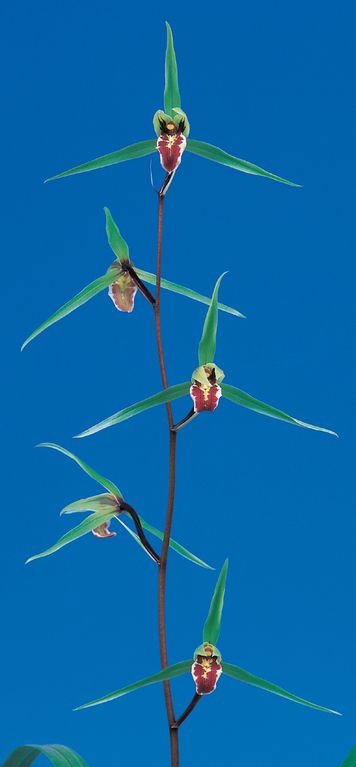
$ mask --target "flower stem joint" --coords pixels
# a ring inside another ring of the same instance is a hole
[[[219,678],[222,672],[221,657],[220,651],[214,645],[205,642],[197,648],[194,654],[194,660],[191,671],[196,687],[196,691],[198,695],[204,695],[212,693],[215,689]]]
[[[193,401],[195,413],[208,412],[213,412],[217,407],[222,393],[220,385],[225,376],[222,370],[213,363],[207,363],[195,369],[192,375],[192,385],[190,388],[190,395]]]

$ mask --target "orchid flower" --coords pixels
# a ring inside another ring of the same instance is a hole
[[[109,288],[109,294],[115,306],[119,311],[129,313],[133,312],[135,295],[138,289],[153,306],[156,301],[144,283],[156,285],[156,275],[140,269],[133,265],[129,253],[129,248],[111,214],[109,208],[104,208],[106,219],[106,230],[108,243],[116,258],[106,273],[89,284],[53,314],[34,331],[29,336],[22,345],[22,350],[37,336],[45,330],[84,304],[104,289]],[[163,288],[208,305],[211,302],[209,298],[191,289],[162,278],[160,283]],[[245,317],[238,310],[219,303],[218,308],[223,311],[238,317]]]
[[[153,119],[154,128],[158,140],[150,139],[143,140],[72,168],[47,179],[48,181],[105,167],[152,154],[158,150],[162,166],[171,178],[179,166],[184,150],[245,173],[261,176],[293,186],[299,186],[254,164],[238,158],[211,144],[203,141],[189,138],[190,128],[188,117],[182,110],[178,80],[178,72],[172,32],[170,25],[166,21],[167,35],[167,42],[165,64],[164,110],[157,110]]]
[[[62,536],[54,545],[42,552],[29,558],[27,562],[50,555],[57,551],[64,546],[91,532],[98,538],[110,538],[116,536],[116,532],[110,530],[110,524],[115,518],[155,562],[159,563],[160,559],[150,544],[143,532],[145,530],[163,541],[163,533],[144,520],[125,500],[119,488],[110,480],[101,475],[78,457],[64,448],[54,443],[41,443],[38,447],[45,447],[53,449],[62,453],[78,464],[82,470],[103,487],[107,492],[76,501],[68,505],[61,511],[61,515],[85,511],[92,511],[91,515],[87,517],[78,525]],[[213,569],[174,540],[170,538],[170,547],[179,554],[197,565],[209,569]],[[131,517],[136,527],[137,534],[123,522],[122,518],[125,514]]]
[[[236,665],[223,661],[220,650],[216,646],[219,638],[224,599],[228,563],[227,559],[222,568],[214,591],[209,610],[203,629],[202,642],[194,652],[193,659],[181,661],[165,668],[159,672],[90,702],[80,706],[76,710],[87,708],[113,700],[148,685],[172,679],[190,671],[194,681],[196,691],[195,696],[195,702],[214,691],[222,673],[234,679],[262,689],[292,701],[317,710],[339,715],[337,711],[316,704],[287,691],[281,687],[256,676]],[[186,717],[182,716],[177,722],[177,726]]]
[[[337,436],[334,431],[304,422],[280,410],[257,399],[251,395],[230,384],[222,382],[225,377],[223,370],[215,364],[216,340],[218,321],[218,289],[224,273],[217,280],[206,316],[198,351],[198,366],[192,373],[191,381],[177,384],[119,411],[77,435],[78,438],[85,437],[125,420],[155,406],[169,402],[189,394],[193,401],[193,407],[185,418],[172,428],[177,430],[200,413],[214,411],[217,407],[222,398],[261,414],[305,428],[328,433]]]

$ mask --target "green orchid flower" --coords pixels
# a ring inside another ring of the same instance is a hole
[[[189,138],[190,127],[187,115],[182,111],[178,79],[178,72],[171,26],[166,21],[167,33],[167,42],[165,64],[164,110],[157,110],[153,119],[154,128],[158,140],[150,139],[143,140],[62,172],[51,177],[48,181],[101,168],[153,154],[158,150],[162,165],[171,179],[179,166],[184,150],[196,155],[242,172],[267,178],[292,186],[298,185],[245,160],[240,159],[209,143],[199,140]]]
[[[225,377],[223,370],[214,362],[216,347],[216,340],[218,321],[218,294],[219,286],[224,274],[217,280],[206,316],[203,331],[198,350],[198,367],[194,370],[190,381],[171,386],[141,401],[119,411],[77,435],[77,438],[85,437],[121,422],[142,412],[153,407],[170,402],[189,394],[193,401],[193,406],[186,417],[172,428],[176,431],[200,413],[214,411],[217,407],[221,397],[255,412],[305,428],[328,433],[337,436],[336,432],[329,429],[310,424],[293,417],[282,411],[257,399],[251,395],[230,384],[222,382]]]
[[[133,312],[135,296],[138,290],[153,306],[156,300],[146,287],[144,282],[156,286],[156,275],[138,268],[133,263],[130,258],[128,245],[124,239],[108,208],[104,208],[106,219],[106,230],[108,243],[115,256],[115,260],[111,265],[106,273],[93,281],[67,302],[38,327],[25,341],[22,346],[21,351],[35,338],[48,328],[74,311],[105,289],[109,289],[109,294],[114,304],[119,311],[129,313]],[[162,288],[207,305],[210,303],[210,298],[186,287],[162,278],[160,282]],[[234,308],[218,303],[218,309],[244,319],[244,315]]]
[[[110,538],[116,536],[116,532],[110,530],[110,522],[115,519],[146,552],[155,562],[159,564],[160,559],[145,536],[144,530],[163,541],[163,533],[143,519],[125,500],[123,495],[117,486],[110,480],[101,475],[78,457],[64,448],[54,443],[41,443],[38,447],[47,447],[62,453],[78,464],[82,470],[103,487],[107,492],[76,501],[68,505],[61,511],[61,515],[87,511],[93,512],[78,525],[62,536],[54,545],[42,552],[27,559],[27,563],[40,558],[51,555],[66,545],[91,532],[98,538]],[[170,539],[170,546],[174,551],[195,564],[208,569],[213,569],[208,565],[174,540]],[[136,526],[137,534],[121,520],[124,515],[130,516]]]
[[[204,695],[212,694],[222,673],[236,680],[240,681],[308,707],[329,713],[340,715],[337,711],[318,705],[287,691],[281,687],[256,676],[236,665],[224,661],[216,645],[219,638],[224,599],[228,563],[227,559],[222,568],[214,591],[209,610],[203,629],[202,642],[193,654],[193,659],[181,661],[169,666],[154,674],[78,707],[74,710],[80,710],[111,701],[149,685],[178,677],[190,671],[194,680],[196,692],[193,701],[187,709],[191,710],[193,702],[198,702]],[[185,719],[183,714],[175,724],[176,727]]]

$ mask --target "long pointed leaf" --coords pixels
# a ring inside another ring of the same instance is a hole
[[[75,455],[66,449],[54,443],[40,443],[37,447],[46,447],[62,453],[77,463],[82,469],[86,473],[93,479],[103,486],[107,490],[114,495],[123,498],[122,494],[116,485],[108,479],[101,475]]]
[[[81,433],[75,436],[75,438],[80,438],[88,436],[101,430],[112,426],[155,406],[174,400],[183,396],[188,393],[191,385],[189,381],[168,388],[156,394],[130,406],[116,413]]]
[[[31,556],[26,560],[26,564],[37,559],[51,555],[66,545],[71,543],[90,532],[95,528],[109,521],[113,516],[113,509],[108,512],[94,513],[87,517],[78,525],[67,532],[52,546],[36,555]]]
[[[336,436],[338,436],[336,432],[325,428],[306,423],[291,416],[278,409],[260,401],[238,388],[224,383],[221,388],[223,395],[234,403],[264,415],[293,424],[301,427],[323,432]]]
[[[210,305],[211,298],[203,295],[189,288],[162,278],[161,279],[161,287],[195,300],[206,305]],[[140,269],[135,266],[135,270],[138,275],[143,281],[156,286],[156,275]],[[245,315],[241,313],[237,310],[219,302],[217,305],[219,310],[241,318],[245,318]]]
[[[118,268],[111,266],[105,275],[98,278],[85,287],[77,294],[60,308],[45,321],[26,339],[21,348],[21,351],[37,336],[49,327],[57,322],[81,306],[110,285],[118,278],[119,270]]]
[[[264,177],[295,187],[300,187],[301,185],[289,181],[279,176],[267,171],[260,167],[247,161],[240,159],[229,154],[223,150],[211,144],[206,142],[189,139],[187,143],[187,151],[205,158],[246,173]]]
[[[166,22],[167,34],[167,42],[165,62],[165,80],[164,103],[164,109],[166,113],[174,117],[173,108],[182,106],[181,105],[178,81],[178,72],[173,40],[173,36],[171,28],[168,22]]]
[[[107,695],[80,706],[73,710],[80,710],[108,702],[144,687],[155,683],[165,681],[179,676],[190,670],[192,664],[192,660],[186,660],[172,665],[151,676],[149,676],[130,685],[115,691]]]
[[[276,685],[258,677],[243,669],[235,665],[223,662],[223,672],[233,678],[248,684],[262,689],[297,703],[322,711],[342,716],[339,712],[323,707],[293,694]]]
[[[212,296],[209,308],[207,312],[203,328],[202,336],[199,345],[198,353],[199,365],[203,365],[214,360],[216,348],[216,337],[218,322],[218,292],[221,281],[226,272],[220,275],[220,276],[216,282]]]
[[[102,168],[125,161],[142,157],[156,152],[156,141],[152,139],[148,139],[123,148],[67,170],[47,179],[46,182],[58,179],[64,177],[89,171]]]
[[[209,565],[171,538],[169,543],[170,547],[183,557],[196,564],[204,568],[212,570],[215,569]],[[145,521],[141,516],[140,518],[141,524],[144,529],[156,536],[159,540],[163,541],[164,536],[162,532],[150,524]]]
[[[353,747],[353,748],[341,765],[341,767],[356,767],[356,746]]]
[[[106,219],[106,231],[109,244],[117,258],[121,261],[129,261],[129,249],[126,242],[122,236],[118,227],[111,214],[109,208],[105,207],[104,208]]]
[[[226,559],[220,573],[211,602],[209,612],[203,628],[203,642],[208,642],[214,645],[216,645],[218,641],[220,632],[220,627],[223,608],[226,581],[228,566],[228,559]]]
[[[42,754],[48,757],[54,767],[87,767],[86,763],[79,754],[68,747],[58,744],[53,744],[39,745],[27,745],[21,746],[12,751],[3,764],[3,767],[29,767],[38,756]]]

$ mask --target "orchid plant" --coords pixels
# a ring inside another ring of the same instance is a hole
[[[154,683],[163,683],[170,738],[170,767],[179,767],[179,728],[201,699],[215,691],[221,674],[314,709],[334,714],[339,712],[308,701],[256,676],[232,663],[226,662],[217,646],[222,615],[228,565],[226,559],[218,578],[204,625],[200,643],[189,659],[169,665],[166,634],[166,583],[168,554],[170,549],[209,572],[213,567],[171,538],[174,506],[177,436],[181,428],[203,413],[211,413],[216,410],[222,398],[258,413],[308,429],[334,434],[332,430],[301,421],[224,381],[225,374],[215,361],[219,311],[238,317],[245,317],[238,310],[219,302],[218,297],[220,285],[225,273],[217,279],[211,298],[162,277],[162,246],[164,202],[185,151],[243,172],[271,179],[292,186],[298,185],[203,141],[190,138],[189,118],[181,107],[177,64],[171,28],[167,22],[167,41],[165,67],[164,109],[155,111],[153,122],[156,138],[149,138],[52,176],[52,180],[105,167],[158,152],[165,177],[157,196],[158,201],[157,256],[155,273],[140,269],[131,259],[129,248],[108,208],[105,209],[107,239],[115,258],[106,273],[94,280],[60,308],[27,337],[22,348],[48,328],[106,289],[116,309],[121,312],[132,313],[137,292],[145,298],[153,311],[158,359],[162,383],[161,391],[122,409],[76,436],[85,437],[161,404],[166,406],[169,441],[169,465],[167,513],[162,531],[145,520],[125,498],[119,487],[64,447],[48,442],[39,445],[63,454],[75,462],[87,474],[102,487],[105,492],[69,503],[60,513],[65,517],[74,513],[89,512],[82,522],[70,529],[54,544],[41,553],[29,557],[28,562],[50,555],[91,532],[99,539],[111,539],[117,534],[112,526],[117,522],[148,555],[158,570],[158,609],[159,615],[158,638],[160,650],[161,668],[158,672],[78,707],[83,709],[110,701]],[[169,386],[161,333],[161,288],[208,305],[197,355],[197,366],[187,381]],[[41,754],[47,756],[54,767],[87,767],[82,758],[64,745],[22,745],[8,757],[4,767],[28,767]],[[190,671],[193,679],[194,693],[192,700],[180,716],[175,713],[171,680]],[[171,405],[176,399],[190,395],[191,403],[184,418],[176,422]],[[343,767],[356,767],[355,748]],[[162,543],[158,553],[147,536],[152,536]]]

